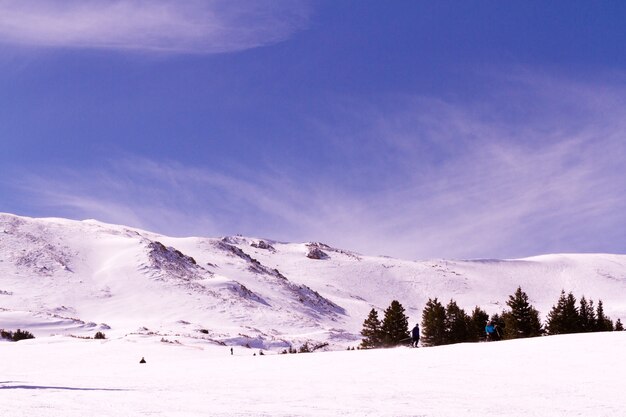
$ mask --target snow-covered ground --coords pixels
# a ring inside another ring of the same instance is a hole
[[[365,351],[340,351],[303,354],[252,356],[259,351],[236,347],[232,357],[228,347],[165,344],[145,335],[103,341],[75,339],[63,336],[0,344],[0,415],[4,417],[165,416],[391,416],[432,417],[455,416],[620,417],[626,415],[626,398],[624,391],[626,332],[616,332],[545,337],[522,340],[413,349],[407,348]],[[147,364],[137,363],[143,355]]]
[[[445,304],[452,298],[469,313],[477,304],[490,313],[502,312],[509,296],[520,284],[544,319],[562,289],[597,300],[603,299],[606,315],[626,322],[626,255],[606,254],[572,254],[548,255],[516,260],[441,260],[411,261],[363,255],[317,243],[285,243],[240,236],[220,238],[174,238],[123,226],[106,224],[91,220],[35,219],[0,213],[0,328],[29,330],[39,337],[54,335],[92,336],[102,330],[111,338],[155,335],[168,339],[182,338],[202,345],[221,344],[279,350],[309,342],[314,345],[328,343],[328,349],[340,350],[358,345],[363,321],[373,306],[381,313],[395,298],[403,304],[412,325],[421,320],[421,313],[428,298],[437,297]],[[320,255],[318,260],[307,257],[312,252]]]
[[[362,323],[372,306],[382,312],[394,298],[403,304],[412,324],[421,320],[421,312],[428,297],[437,297],[445,303],[452,297],[469,312],[477,304],[491,313],[502,311],[508,295],[521,285],[544,317],[563,289],[597,300],[602,298],[607,315],[626,321],[626,255],[596,254],[547,255],[518,260],[410,261],[358,254],[317,243],[284,243],[239,236],[220,238],[175,238],[117,225],[61,219],[34,219],[0,213],[0,328],[29,330],[38,338],[15,343],[0,341],[0,416],[7,416],[265,416],[626,416],[624,389],[626,332],[559,336],[492,343],[466,344],[433,348],[348,351],[344,348],[359,345]],[[282,355],[277,352],[306,343],[327,345],[328,352]],[[97,331],[105,332],[107,340],[86,340]]]

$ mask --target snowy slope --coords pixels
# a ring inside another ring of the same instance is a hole
[[[226,347],[189,347],[150,342],[145,336],[104,341],[80,340],[59,337],[0,344],[0,356],[3,360],[0,388],[0,415],[7,417],[159,416],[178,417],[205,416],[290,416],[463,417],[537,416],[546,417],[622,417],[626,408],[623,380],[626,368],[622,353],[626,350],[626,332],[556,336],[490,343],[462,344],[439,347],[414,349],[405,348],[364,351],[342,351],[307,354],[253,356],[248,349],[236,348],[232,357]],[[147,364],[137,363],[143,355]]]
[[[328,342],[333,349],[357,345],[363,320],[372,306],[382,310],[395,298],[405,306],[412,323],[419,321],[425,301],[430,297],[439,297],[444,303],[453,298],[468,311],[477,304],[491,313],[501,311],[508,296],[520,284],[544,317],[562,289],[604,301],[606,313],[614,319],[626,320],[626,255],[600,254],[549,255],[517,260],[490,260],[456,261],[447,260],[409,261],[362,255],[316,243],[284,243],[245,237],[209,238],[174,238],[144,231],[90,220],[81,222],[62,219],[35,219],[0,213],[0,328],[26,328],[40,337],[55,334],[86,336],[101,330],[111,337],[129,337],[147,335],[157,340],[167,339],[189,344],[225,344],[280,349],[310,341],[314,344]],[[319,260],[306,257],[313,252]]]

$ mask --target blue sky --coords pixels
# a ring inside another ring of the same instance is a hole
[[[319,241],[369,254],[382,254],[412,259],[518,257],[557,252],[626,252],[626,220],[626,3],[575,1],[315,1],[88,0],[0,0],[0,211],[36,217],[93,218],[178,236],[218,236],[238,233],[287,241]]]

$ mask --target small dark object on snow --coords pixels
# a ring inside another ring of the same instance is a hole
[[[139,363],[142,364],[146,363],[145,359],[144,358],[143,356]]]
[[[233,355],[233,349],[231,346],[230,351],[231,355]]]

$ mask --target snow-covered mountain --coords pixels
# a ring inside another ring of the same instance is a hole
[[[40,337],[55,334],[90,335],[101,329],[110,337],[127,337],[138,334],[170,341],[184,340],[188,344],[210,342],[268,348],[282,348],[307,342],[326,343],[335,348],[358,345],[362,323],[372,306],[383,311],[394,298],[403,304],[412,322],[420,321],[422,308],[429,297],[437,297],[445,303],[451,298],[468,311],[478,304],[490,313],[501,311],[508,297],[520,284],[544,317],[563,289],[594,300],[603,299],[606,313],[612,318],[626,320],[626,255],[598,254],[547,255],[517,260],[444,260],[410,261],[363,255],[317,243],[284,243],[250,237],[200,238],[174,238],[123,226],[111,225],[91,220],[35,219],[0,213],[0,328],[27,329]]]

